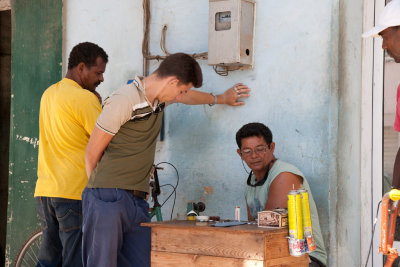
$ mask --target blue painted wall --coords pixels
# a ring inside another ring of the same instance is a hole
[[[205,201],[208,215],[219,215],[224,218],[233,218],[235,204],[242,207],[242,220],[247,218],[243,193],[243,186],[247,177],[239,157],[236,153],[235,133],[243,124],[254,121],[262,122],[271,128],[276,144],[276,156],[281,159],[293,163],[301,169],[309,180],[315,200],[318,204],[321,225],[327,246],[330,246],[328,237],[330,208],[329,197],[331,179],[336,179],[335,157],[337,123],[337,91],[332,89],[332,76],[336,69],[331,57],[333,48],[331,27],[336,15],[332,3],[309,1],[257,1],[255,48],[255,62],[253,70],[231,72],[228,77],[222,77],[215,74],[205,62],[201,62],[205,78],[205,83],[202,90],[219,94],[236,82],[242,82],[252,87],[252,96],[246,101],[246,105],[238,108],[223,106],[216,107],[175,105],[169,106],[166,118],[167,126],[166,140],[158,146],[157,161],[168,161],[177,166],[181,176],[175,213],[184,210],[186,201]],[[167,48],[171,51],[203,52],[207,50],[207,31],[199,30],[199,35],[190,33],[201,25],[207,26],[207,7],[187,3],[178,9],[169,9],[167,4],[153,11],[152,29],[160,29],[163,23],[169,25]],[[158,51],[158,36],[153,34],[152,51]],[[185,8],[192,9],[190,18],[178,12]],[[170,172],[171,179],[165,179],[169,183],[174,183],[175,176]],[[165,17],[165,10],[169,10],[171,15]],[[174,17],[173,22],[169,21],[169,17]],[[167,207],[168,212],[172,202]]]
[[[276,144],[276,156],[297,166],[306,175],[317,203],[321,225],[327,247],[335,245],[336,186],[337,182],[336,157],[338,114],[338,12],[338,1],[288,0],[284,1],[258,0],[256,9],[254,70],[230,72],[228,77],[217,76],[206,61],[199,61],[204,73],[204,84],[201,90],[220,94],[237,82],[243,82],[252,88],[252,94],[243,107],[213,106],[189,106],[174,104],[166,109],[166,140],[158,143],[156,162],[167,161],[175,165],[179,171],[180,178],[173,217],[179,212],[184,212],[188,201],[202,201],[206,203],[206,213],[224,218],[233,218],[235,205],[242,206],[241,219],[247,218],[243,193],[243,188],[247,175],[236,152],[235,133],[245,123],[256,121],[264,123],[272,130]],[[65,5],[65,45],[64,68],[70,50],[76,43],[89,40],[98,43],[110,54],[110,60],[105,75],[105,81],[99,88],[102,95],[107,96],[135,74],[142,73],[141,45],[143,33],[141,1],[119,1],[117,6],[107,2],[70,0]],[[162,54],[159,45],[161,30],[164,24],[168,25],[166,47],[171,52],[201,53],[208,50],[208,1],[151,0],[150,50],[152,54]],[[176,177],[173,169],[164,164],[165,171],[160,172],[161,184],[176,184]],[[163,208],[164,218],[169,218],[173,202],[171,198]],[[163,190],[163,198],[167,197],[172,189],[167,185]],[[151,62],[151,71],[158,66],[158,62]]]

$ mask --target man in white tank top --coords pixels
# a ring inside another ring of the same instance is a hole
[[[311,220],[313,229],[313,236],[317,249],[309,254],[310,258],[310,267],[326,266],[327,262],[327,257],[319,223],[317,209],[308,183],[305,177],[299,169],[292,165],[283,161],[277,159],[274,155],[275,144],[272,140],[272,134],[269,128],[261,123],[250,123],[243,126],[236,134],[236,140],[238,147],[237,152],[241,158],[250,168],[251,172],[247,179],[244,189],[248,215],[248,220],[251,221],[255,219],[259,211],[268,210],[272,210],[276,208],[287,208],[287,196],[290,190],[302,188],[306,189],[309,193],[309,199]]]

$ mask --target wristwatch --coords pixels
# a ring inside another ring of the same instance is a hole
[[[209,94],[212,95],[214,98],[214,102],[210,104],[208,104],[210,107],[215,105],[217,102],[217,96],[212,93]]]

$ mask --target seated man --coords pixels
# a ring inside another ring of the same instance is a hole
[[[313,234],[317,249],[309,254],[310,258],[310,266],[326,266],[327,257],[320,228],[317,210],[307,181],[303,174],[294,166],[275,158],[274,153],[275,144],[272,140],[272,134],[269,128],[260,123],[250,123],[243,126],[236,134],[236,141],[238,146],[237,153],[244,160],[251,170],[245,186],[245,197],[247,206],[248,220],[250,221],[256,219],[258,211],[267,210],[271,210],[277,208],[287,208],[287,196],[290,190],[302,187],[308,191]]]

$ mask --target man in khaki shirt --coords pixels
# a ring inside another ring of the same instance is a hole
[[[144,198],[148,192],[150,171],[154,161],[156,141],[161,128],[161,121],[164,108],[169,103],[177,102],[187,104],[226,104],[234,106],[243,105],[243,102],[236,102],[239,97],[247,97],[250,89],[246,85],[238,84],[221,95],[214,96],[213,94],[189,90],[193,87],[198,88],[202,86],[202,73],[199,65],[191,56],[182,53],[178,53],[169,56],[161,63],[158,69],[147,77],[140,77],[136,76],[133,82],[120,88],[109,98],[105,100],[102,112],[97,121],[86,150],[86,169],[89,181],[82,195],[83,203],[83,266],[150,266],[150,229],[140,226],[141,222],[149,222],[148,205]]]

